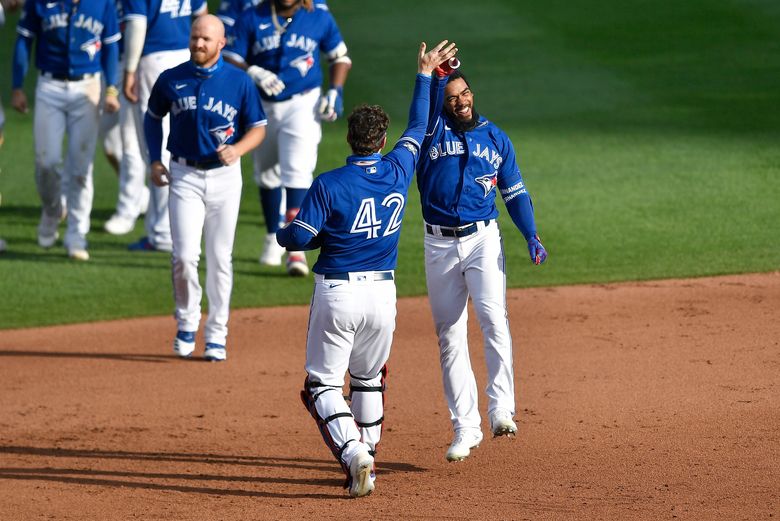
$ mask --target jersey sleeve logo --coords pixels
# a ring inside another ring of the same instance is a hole
[[[216,138],[220,145],[225,144],[234,134],[236,132],[232,121],[230,123],[209,129],[209,133]]]
[[[305,77],[314,64],[314,59],[312,53],[308,53],[293,60],[290,63],[291,66],[296,68],[300,73],[301,77]]]
[[[90,61],[93,61],[95,57],[102,47],[102,44],[99,38],[97,38],[84,43],[80,46],[80,50],[86,52],[90,59]]]
[[[475,179],[475,181],[483,187],[484,191],[484,197],[487,197],[490,193],[496,187],[497,183],[497,174],[495,173],[490,175],[486,175]]]

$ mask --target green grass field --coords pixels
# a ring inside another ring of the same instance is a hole
[[[780,268],[780,6],[776,0],[699,0],[653,3],[636,0],[598,0],[594,2],[491,0],[480,2],[370,2],[331,0],[331,4],[355,63],[345,92],[347,110],[361,102],[383,104],[392,116],[391,132],[397,136],[403,130],[416,64],[415,52],[420,39],[433,43],[445,37],[455,40],[475,92],[477,109],[508,132],[516,147],[521,171],[534,200],[539,231],[551,257],[542,268],[530,265],[522,237],[502,215],[511,287],[523,287],[769,271]],[[0,329],[171,313],[173,308],[169,255],[128,253],[125,245],[143,235],[141,222],[130,235],[118,238],[101,231],[116,202],[117,180],[101,156],[97,161],[89,263],[70,262],[61,247],[44,252],[35,243],[39,204],[34,183],[31,117],[14,114],[7,105],[10,94],[10,57],[15,16],[0,34],[0,91],[7,108],[6,144],[0,151],[0,236],[8,240],[10,250],[0,256]],[[264,231],[255,187],[245,160],[245,183],[235,251],[233,307],[308,303],[311,282],[287,278],[282,269],[262,268],[257,262]],[[400,295],[425,294],[419,197],[412,187],[401,241],[397,281]],[[325,126],[317,172],[341,165],[347,153],[344,121]],[[35,74],[29,74],[26,86],[31,95]]]

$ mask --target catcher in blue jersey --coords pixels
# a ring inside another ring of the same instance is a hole
[[[263,265],[280,266],[284,250],[276,244],[274,233],[279,228],[281,204],[284,198],[287,210],[283,219],[290,221],[297,212],[306,191],[311,184],[317,160],[317,148],[321,138],[321,120],[334,121],[343,111],[342,91],[351,63],[346,46],[334,18],[324,3],[314,3],[310,0],[267,0],[256,7],[243,11],[229,33],[229,44],[224,54],[226,59],[246,69],[259,89],[268,118],[267,138],[254,154],[255,180],[260,188],[260,195],[267,231],[260,261]],[[310,271],[303,251],[289,251],[286,266],[289,275],[304,276]],[[319,54],[324,54],[329,62],[330,85],[326,93],[321,96],[322,75]]]
[[[459,71],[446,66],[438,69],[433,84],[430,118],[417,177],[425,223],[424,247],[427,287],[435,327],[438,335],[444,387],[455,435],[445,457],[450,461],[464,460],[482,439],[476,382],[471,368],[467,340],[467,304],[470,296],[483,333],[488,378],[487,391],[490,428],[494,436],[512,436],[516,433],[512,344],[508,322],[505,296],[506,282],[503,244],[497,221],[496,195],[499,191],[509,214],[527,242],[531,261],[538,265],[548,257],[537,235],[533,207],[516,162],[514,147],[506,134],[493,123],[477,113],[474,107],[474,95],[467,80]]]
[[[40,72],[35,95],[34,127],[37,189],[43,206],[38,231],[38,244],[44,248],[51,248],[59,238],[58,227],[63,215],[63,193],[67,209],[67,231],[63,242],[70,258],[82,261],[89,260],[86,236],[90,228],[90,217],[93,199],[93,163],[98,131],[102,74],[107,85],[104,106],[106,111],[115,112],[119,109],[118,92],[118,43],[120,36],[114,0],[27,0],[17,27],[18,36],[14,49],[12,107],[25,114],[29,107],[22,86],[28,69],[33,43],[36,39],[35,62]],[[67,152],[63,167],[62,148],[65,133],[68,137]]]
[[[348,141],[353,152],[343,167],[318,175],[310,188],[295,219],[277,233],[278,243],[289,249],[322,249],[314,266],[315,284],[310,310],[306,352],[306,378],[301,396],[305,405],[316,422],[326,443],[347,475],[346,486],[353,497],[365,496],[374,490],[374,458],[382,431],[386,367],[395,327],[396,295],[394,280],[398,244],[408,189],[421,154],[420,149],[428,117],[431,74],[435,67],[455,55],[455,44],[443,41],[426,54],[424,42],[419,48],[418,69],[407,129],[393,149],[383,157],[380,152],[386,143],[389,120],[382,107],[364,105],[356,108],[348,118]],[[342,390],[346,371],[350,374],[350,405],[343,399]]]

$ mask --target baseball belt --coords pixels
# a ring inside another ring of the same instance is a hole
[[[221,161],[217,160],[201,161],[197,161],[191,160],[173,155],[172,160],[182,165],[184,165],[200,170],[208,170],[222,167],[224,166]]]
[[[456,237],[460,238],[469,236],[479,231],[479,222],[475,222],[455,228],[439,227],[441,236],[448,237]],[[426,232],[431,235],[438,235],[431,224],[426,223],[425,226]],[[491,221],[489,219],[482,221],[486,227],[489,225]]]
[[[41,76],[48,79],[52,79],[60,81],[80,81],[91,78],[95,77],[99,73],[89,73],[77,75],[72,75],[56,73],[42,71]]]
[[[393,272],[389,271],[373,271],[373,281],[379,281],[394,280]],[[331,273],[329,274],[324,274],[323,277],[326,280],[339,280],[350,281],[350,273]],[[359,281],[360,276],[358,276]]]

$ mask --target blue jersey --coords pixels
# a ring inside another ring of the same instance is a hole
[[[238,141],[247,129],[265,125],[266,119],[257,90],[249,77],[244,71],[223,62],[222,57],[211,69],[203,69],[188,61],[162,73],[153,87],[148,104],[147,116],[159,120],[170,112],[170,131],[167,148],[173,155],[194,161],[218,161],[216,149],[223,144],[232,144]],[[153,150],[150,142],[151,160],[159,160],[160,150]]]
[[[346,54],[346,46],[334,18],[325,5],[319,4],[310,12],[303,8],[297,10],[291,20],[280,33],[276,25],[287,21],[274,18],[271,11],[272,1],[269,0],[252,9],[244,11],[230,31],[229,45],[226,49],[225,55],[236,61],[258,66],[273,72],[284,82],[285,88],[278,96],[270,97],[261,92],[262,98],[277,101],[287,100],[294,95],[320,86],[322,82],[322,74],[320,66],[320,51],[332,60]]]
[[[108,53],[113,54],[113,61],[116,62],[118,53],[115,46],[121,37],[119,30],[115,4],[113,0],[96,0],[77,2],[70,0],[49,1],[45,0],[28,0],[25,4],[17,28],[18,35],[30,42],[37,38],[35,54],[35,63],[39,70],[65,79],[98,72],[102,70],[106,71],[106,81],[110,84],[116,84],[116,68],[117,63],[107,64],[103,61]],[[14,75],[16,84],[17,70]]]
[[[226,29],[234,26],[236,21],[244,11],[257,5],[264,0],[222,0],[219,6],[216,14],[222,21],[226,28]]]
[[[375,271],[396,269],[399,236],[406,205],[407,194],[420,154],[420,144],[423,137],[428,114],[430,76],[418,75],[410,115],[409,126],[391,152],[382,157],[379,153],[368,156],[349,156],[345,166],[319,175],[313,182],[296,217],[288,227],[278,233],[276,237],[302,230],[322,249],[313,268],[314,272],[322,274],[358,271]],[[288,246],[281,239],[279,243]]]
[[[202,14],[208,8],[204,0],[123,0],[125,20],[129,21],[133,19],[145,19],[147,23],[146,36],[142,55],[158,52],[185,49],[189,48],[189,38],[192,15]]]
[[[454,130],[441,111],[441,102],[446,80],[434,81],[432,106],[436,104],[423,145],[423,156],[419,162],[417,183],[421,196],[423,217],[427,223],[449,227],[455,227],[479,221],[496,218],[499,214],[495,203],[496,191],[500,190],[507,205],[515,198],[528,197],[516,160],[514,148],[508,136],[493,123],[481,116],[474,129],[464,132]]]
[[[216,14],[228,28],[234,26],[236,21],[245,10],[255,7],[266,0],[222,0]],[[315,7],[327,10],[327,5],[325,0],[314,0]]]

